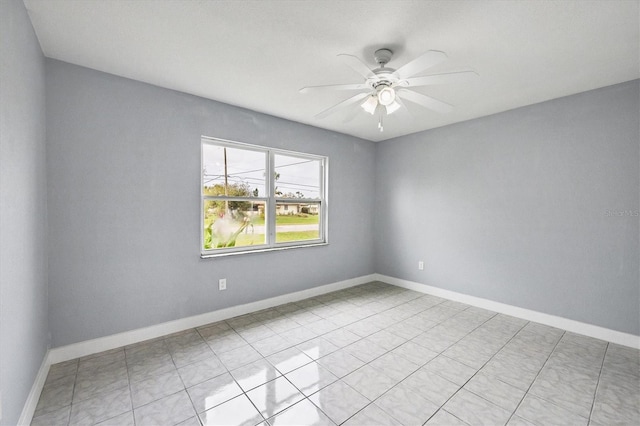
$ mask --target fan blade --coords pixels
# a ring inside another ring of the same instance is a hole
[[[376,77],[375,73],[365,64],[357,57],[352,55],[343,54],[336,55],[341,58],[343,62],[355,71],[362,76],[367,79]]]
[[[360,106],[356,103],[350,106],[346,107],[347,111],[342,121],[342,123],[348,123],[352,121],[355,117],[364,112]]]
[[[367,84],[363,83],[358,83],[356,84],[330,85],[314,86],[310,86],[304,87],[300,89],[300,93],[306,93],[310,91],[319,90],[359,90],[368,89],[372,88]]]
[[[479,76],[475,71],[463,71],[461,72],[457,72],[437,74],[421,77],[416,77],[402,80],[408,83],[405,87],[412,87],[441,84],[468,81]]]
[[[437,65],[447,59],[447,56],[444,52],[431,50],[406,64],[393,73],[400,79],[406,79],[422,71],[427,68]]]
[[[402,97],[404,99],[422,106],[441,113],[447,113],[453,111],[453,106],[428,96],[409,90],[401,90],[403,91],[398,91],[397,95]]]
[[[369,96],[369,93],[359,93],[321,112],[316,115],[315,117],[320,119],[324,118],[338,110],[349,105],[356,103],[361,100]]]

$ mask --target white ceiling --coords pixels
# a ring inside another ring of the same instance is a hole
[[[91,68],[374,141],[382,140],[479,117],[640,77],[639,1],[355,1],[297,1],[77,0],[24,0],[45,56]],[[397,68],[428,50],[446,51],[449,60],[419,75],[473,69],[480,75],[472,82],[426,87],[417,90],[455,106],[453,113],[441,114],[408,104],[411,114],[392,114],[386,120],[383,134],[377,130],[377,118],[363,112],[345,124],[347,114],[339,112],[320,121],[314,115],[350,96],[352,92],[298,93],[302,86],[363,82],[362,78],[336,57],[340,52],[358,56],[374,68],[373,51],[386,46],[396,53],[388,66]]]

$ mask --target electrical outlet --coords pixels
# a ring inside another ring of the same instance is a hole
[[[418,269],[420,270],[424,270],[424,263],[423,261],[419,261],[418,264]]]
[[[226,288],[227,284],[226,279],[219,279],[219,290],[226,290]]]

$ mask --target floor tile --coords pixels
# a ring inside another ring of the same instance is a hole
[[[126,412],[132,409],[131,395],[128,387],[113,392],[107,393],[72,405],[69,425],[80,425],[97,423],[109,419]]]
[[[304,399],[291,407],[267,420],[270,426],[299,426],[303,425],[314,426],[334,426],[335,424],[319,409],[312,403],[308,399]]]
[[[67,426],[69,422],[71,406],[70,404],[59,408],[47,411],[34,417],[31,423],[31,426]]]
[[[400,356],[410,361],[419,366],[421,366],[427,363],[436,357],[438,353],[425,348],[413,342],[409,341],[397,347],[390,352]]]
[[[255,348],[263,357],[267,357],[277,352],[279,352],[292,346],[294,344],[283,336],[274,334],[274,335],[266,338],[262,340],[252,343],[253,348]]]
[[[462,388],[443,406],[444,410],[467,423],[474,425],[505,425],[511,416],[511,412],[501,408],[494,404]]]
[[[292,383],[306,396],[308,396],[329,385],[338,380],[336,376],[328,370],[316,362],[312,362],[301,367],[286,374],[287,379]]]
[[[339,350],[317,360],[317,362],[330,371],[338,377],[343,377],[364,365],[364,362],[350,354],[344,350]]]
[[[640,379],[633,376],[629,376],[623,377],[619,376],[611,377],[603,376],[600,380],[597,390],[591,418],[594,422],[604,425],[613,424],[636,424],[640,423]]]
[[[371,342],[379,346],[388,351],[394,349],[407,341],[407,340],[400,336],[392,334],[386,330],[382,330],[369,336],[364,340]]]
[[[303,343],[296,346],[299,349],[312,359],[316,360],[333,352],[339,349],[339,348],[322,337],[318,337]]]
[[[189,346],[171,351],[171,355],[175,365],[178,368],[191,364],[195,362],[202,361],[215,355],[206,343],[203,342],[196,345]]]
[[[375,404],[369,404],[364,408],[346,421],[343,425],[346,426],[369,426],[373,425],[380,426],[402,426],[400,423]]]
[[[244,426],[254,426],[263,422],[263,418],[253,405],[249,400],[245,394],[239,396],[200,414],[200,418],[204,426],[227,426],[231,425]]]
[[[468,424],[443,409],[441,409],[427,421],[426,425],[431,426],[468,426]]]
[[[219,356],[223,353],[245,346],[249,343],[241,337],[241,336],[234,332],[233,333],[222,337],[215,337],[209,338],[205,341],[213,351]]]
[[[393,379],[399,381],[404,379],[418,369],[419,365],[412,362],[400,356],[393,353],[388,353],[371,362],[369,365],[382,372]]]
[[[387,350],[371,342],[362,339],[354,343],[343,348],[344,350],[366,363],[370,362],[388,352]]]
[[[282,375],[271,363],[264,359],[260,359],[230,372],[238,384],[245,392],[256,387],[272,380]]]
[[[50,383],[68,375],[75,375],[77,371],[79,360],[77,359],[72,360],[60,363],[54,364],[50,367],[45,383],[45,386]]]
[[[362,338],[358,335],[349,331],[345,328],[341,328],[343,329],[338,329],[323,335],[323,338],[338,347],[341,348],[356,342]]]
[[[366,365],[344,377],[343,381],[349,385],[371,401],[373,401],[398,383],[398,381],[387,376],[369,365]]]
[[[129,385],[129,377],[126,369],[124,366],[112,371],[97,372],[92,375],[78,375],[75,382],[73,398],[74,403],[81,401],[120,389]]]
[[[184,389],[184,385],[177,371],[173,370],[166,373],[158,374],[140,381],[131,382],[130,389],[134,409],[135,408],[142,406],[161,398],[175,393]]]
[[[141,359],[131,363],[127,362],[127,372],[130,380],[138,381],[153,375],[167,372],[176,369],[175,365],[170,355],[167,353],[166,355],[158,356],[148,359]]]
[[[204,343],[203,339],[196,329],[188,329],[183,331],[182,331],[168,335],[164,340],[165,340],[166,345],[170,352],[187,347],[192,346],[198,345]]]
[[[236,330],[239,335],[249,343],[256,342],[275,335],[275,332],[271,329],[264,325],[255,323],[251,325],[244,328],[241,328]]]
[[[267,321],[265,325],[275,332],[281,334],[285,333],[288,331],[301,326],[301,325],[285,317]]]
[[[136,426],[174,425],[188,419],[196,414],[187,393],[183,390],[175,394],[167,396],[144,406],[134,409],[134,416]]]
[[[262,415],[263,417],[268,418],[273,416],[291,406],[300,400],[304,399],[304,395],[283,376],[282,376],[255,388],[246,393],[250,400]]]
[[[283,375],[289,372],[313,361],[313,360],[298,348],[293,347],[267,357],[267,360],[279,370]]]
[[[133,411],[129,411],[122,414],[118,416],[108,419],[96,424],[96,426],[135,426]]]
[[[521,417],[513,415],[507,424],[507,426],[536,426],[536,424],[529,421]]]
[[[219,354],[219,358],[224,365],[225,365],[228,370],[233,370],[257,360],[263,357],[250,345],[246,345],[232,350],[230,351]]]
[[[43,414],[50,411],[57,411],[59,408],[70,405],[72,401],[75,381],[75,375],[69,375],[60,378],[43,387],[36,409],[36,415]]]
[[[190,387],[227,372],[227,370],[217,356],[213,355],[207,359],[187,365],[177,370],[185,386],[186,387]]]
[[[403,386],[411,388],[423,397],[439,406],[443,404],[456,392],[460,389],[461,386],[449,381],[432,371],[422,368],[409,376],[402,382]]]
[[[290,346],[294,346],[317,337],[318,333],[315,332],[308,328],[308,324],[307,326],[301,326],[287,331],[281,334],[290,344]],[[325,323],[325,320],[322,320],[321,323]]]
[[[439,408],[437,405],[427,400],[415,392],[411,388],[401,385],[395,387],[374,402],[374,403],[403,425],[421,425],[427,421]]]
[[[476,373],[463,388],[489,401],[510,412],[514,411],[524,396],[525,391],[519,389],[499,380],[495,377],[482,373]]]
[[[187,392],[197,412],[200,413],[235,397],[242,393],[242,390],[229,373],[226,373],[187,389]]]
[[[222,321],[196,328],[197,332],[201,335],[203,339],[207,340],[206,339],[213,336],[219,336],[232,329],[226,322]]]
[[[598,378],[589,377],[581,371],[577,371],[567,367],[557,367],[543,368],[531,387],[529,393],[544,399],[549,400],[583,417],[588,418],[593,404]]]
[[[423,333],[425,331],[403,322],[401,323],[394,324],[389,327],[385,328],[385,331],[401,337],[408,340],[412,339]]]
[[[552,425],[572,425],[579,426],[588,424],[588,419],[577,415],[553,403],[537,397],[528,393],[514,414],[525,419],[535,424]]]
[[[113,351],[107,351],[92,357],[80,359],[77,374],[92,374],[98,372],[110,371],[115,368],[123,366],[125,362],[125,352],[123,348],[119,348]]]
[[[313,332],[317,335],[323,335],[332,331],[340,327],[340,326],[334,323],[329,318],[306,325],[305,328]]]
[[[362,338],[368,336],[377,332],[381,330],[380,328],[371,321],[365,319],[351,324],[345,327],[345,331],[346,330],[357,335]]]
[[[319,408],[336,424],[340,424],[359,411],[369,403],[367,399],[345,383],[340,380],[310,396],[309,400],[315,404]]]
[[[544,359],[538,359],[522,353],[507,351],[504,350],[499,352],[483,367],[481,371],[494,376],[507,383],[524,390],[527,390],[533,382],[535,378],[539,373],[544,363]]]
[[[175,425],[176,426],[201,426],[201,423],[198,416],[193,416]]]
[[[413,338],[412,341],[430,350],[438,353],[442,352],[462,338],[463,337],[454,334],[442,327],[435,327]]]

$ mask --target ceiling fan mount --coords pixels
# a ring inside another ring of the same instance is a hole
[[[386,64],[390,61],[393,55],[393,53],[390,49],[382,48],[383,49],[379,49],[374,52],[374,57],[376,61],[380,66],[380,68],[384,68]]]
[[[378,129],[383,132],[382,121],[383,115],[389,115],[400,109],[407,109],[403,100],[440,112],[448,112],[454,109],[451,105],[415,91],[412,87],[416,87],[467,80],[478,75],[473,71],[463,71],[429,75],[422,77],[414,77],[419,73],[446,60],[447,56],[444,52],[431,50],[397,69],[387,67],[393,56],[393,52],[385,47],[374,51],[374,58],[379,67],[372,70],[357,57],[346,54],[337,55],[347,65],[363,77],[364,81],[360,83],[350,84],[305,87],[299,90],[303,93],[314,90],[322,90],[361,91],[349,98],[317,114],[316,118],[323,118],[339,110],[359,103],[364,110],[372,115],[379,113]],[[350,114],[347,118],[352,119],[357,114]]]

